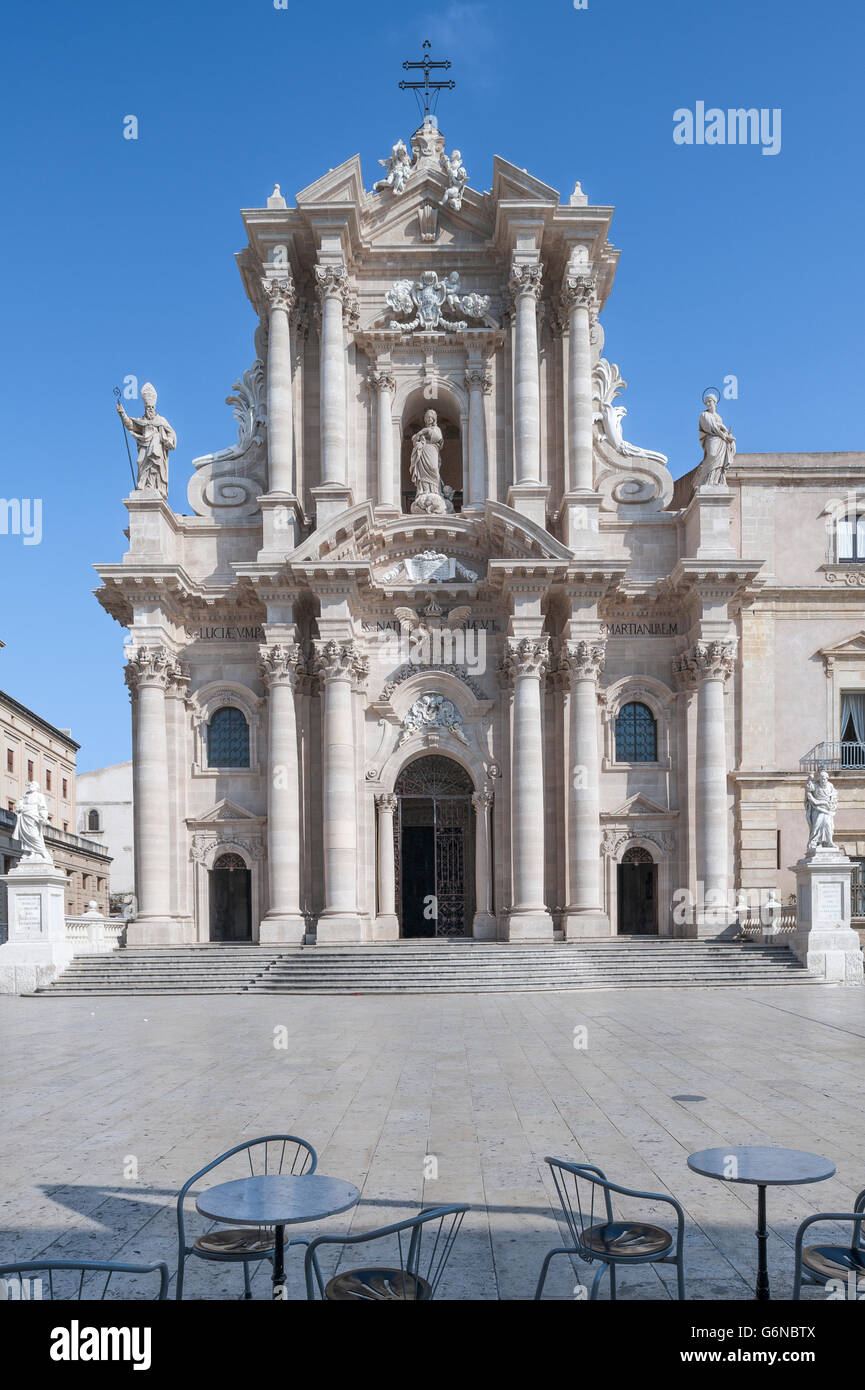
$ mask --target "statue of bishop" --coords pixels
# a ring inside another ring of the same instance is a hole
[[[141,388],[141,398],[145,408],[144,416],[136,419],[129,418],[119,400],[116,407],[124,426],[135,438],[138,449],[137,465],[138,471],[136,486],[138,490],[147,489],[157,491],[163,497],[167,497],[168,487],[168,455],[176,446],[177,441],[175,432],[166,419],[156,412],[157,391],[148,381]]]

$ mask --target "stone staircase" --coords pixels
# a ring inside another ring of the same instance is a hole
[[[786,947],[747,943],[617,937],[578,943],[519,944],[463,941],[399,942],[392,945],[308,946],[280,949],[249,944],[206,944],[185,946],[121,948],[111,955],[76,958],[51,985],[37,993],[48,996],[266,994],[435,994],[663,987],[735,987],[820,983]]]

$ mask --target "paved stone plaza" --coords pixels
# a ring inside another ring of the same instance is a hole
[[[447,997],[18,999],[0,1000],[4,1045],[2,1259],[92,1257],[176,1262],[174,1194],[191,1172],[233,1144],[266,1132],[295,1131],[317,1148],[320,1172],[351,1180],[363,1190],[358,1210],[321,1224],[319,1231],[363,1230],[409,1215],[421,1203],[469,1202],[472,1206],[440,1293],[448,1299],[530,1299],[544,1252],[559,1240],[544,1155],[591,1160],[625,1185],[674,1193],[686,1209],[688,1296],[701,1300],[749,1298],[755,1277],[755,1190],[699,1178],[685,1166],[690,1151],[721,1144],[776,1144],[823,1153],[837,1163],[837,1177],[819,1185],[769,1190],[769,1257],[773,1295],[789,1297],[794,1228],[812,1210],[849,1210],[865,1179],[864,995],[855,989],[807,987],[751,990],[653,990]],[[229,1299],[241,1293],[240,1269],[188,1261],[186,1295]],[[620,1277],[620,1298],[666,1299],[672,1280],[645,1268]],[[577,1278],[562,1259],[547,1285],[549,1297],[570,1298]],[[300,1297],[300,1258],[291,1252],[291,1295]],[[270,1296],[267,1269],[254,1282],[256,1298]],[[586,1049],[574,1048],[574,1029],[587,1027]],[[424,1179],[430,1156],[437,1160],[438,1179]]]

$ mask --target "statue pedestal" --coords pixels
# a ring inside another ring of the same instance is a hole
[[[731,541],[731,520],[732,494],[727,484],[719,485],[703,485],[697,488],[691,501],[685,509],[684,514],[686,546],[685,554],[698,559],[735,558],[736,552]]]
[[[790,944],[795,954],[809,969],[826,980],[849,985],[861,985],[863,981],[863,955],[858,935],[851,927],[851,862],[842,851],[820,848],[796,863],[795,869],[797,884],[797,927]]]
[[[68,965],[75,952],[74,944],[66,939],[65,896],[66,874],[49,861],[24,860],[2,878],[7,888],[9,933],[7,942],[0,947],[0,994],[28,993],[48,984]]]

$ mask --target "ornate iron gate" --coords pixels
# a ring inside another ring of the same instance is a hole
[[[397,910],[403,930],[403,826],[428,826],[432,831],[434,856],[433,877],[429,896],[434,899],[434,936],[439,937],[471,936],[474,911],[474,819],[471,805],[472,781],[458,763],[446,757],[431,755],[416,760],[405,768],[396,783],[395,792],[399,799],[399,813],[395,819],[395,854]]]

